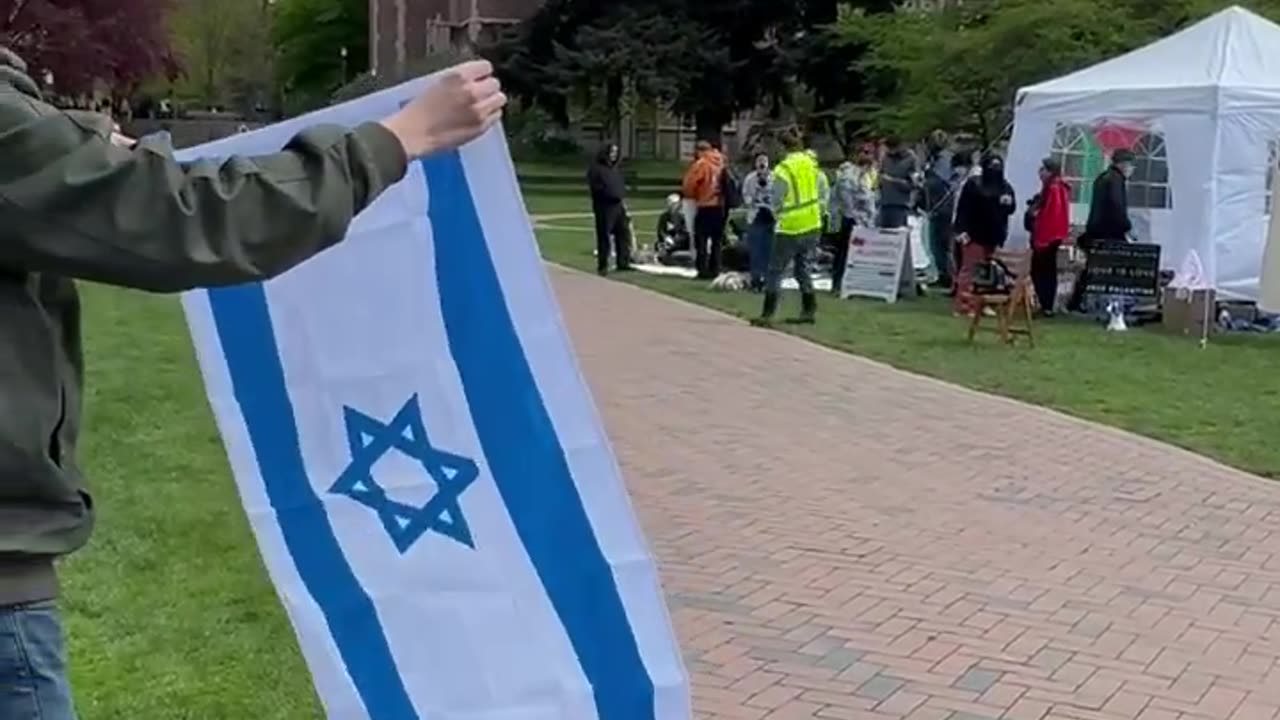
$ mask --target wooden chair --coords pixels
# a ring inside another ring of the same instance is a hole
[[[997,324],[996,330],[1005,344],[1013,345],[1018,336],[1026,336],[1030,348],[1035,346],[1033,326],[1034,294],[1030,276],[1031,260],[1031,251],[998,250],[995,256],[1009,269],[1012,285],[1008,293],[1000,294],[973,294],[970,301],[972,314],[968,330],[968,339],[972,344],[981,325],[987,308],[992,308]]]

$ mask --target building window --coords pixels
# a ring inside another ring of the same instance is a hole
[[[1073,204],[1090,204],[1093,180],[1107,168],[1111,152],[1123,148],[1131,150],[1135,156],[1135,171],[1128,184],[1128,198],[1130,209],[1167,209],[1172,207],[1172,196],[1170,188],[1166,145],[1162,134],[1106,123],[1094,124],[1059,124],[1056,129],[1051,155],[1061,163],[1063,178],[1071,188]]]

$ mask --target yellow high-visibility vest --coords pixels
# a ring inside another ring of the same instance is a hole
[[[782,206],[777,215],[777,232],[786,235],[803,235],[821,232],[823,225],[820,184],[822,171],[813,156],[805,152],[795,152],[787,156],[775,169],[775,175],[786,183],[787,193]]]

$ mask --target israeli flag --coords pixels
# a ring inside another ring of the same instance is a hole
[[[345,242],[271,282],[188,293],[183,301],[207,389],[240,493],[269,572],[289,615],[330,718],[384,720],[678,720],[691,717],[687,682],[656,570],[572,350],[538,253],[502,133],[498,129],[461,150],[414,163],[406,177],[357,218]],[[351,126],[388,115],[423,90],[429,78],[185,153],[187,158],[272,153],[306,126],[324,122]]]

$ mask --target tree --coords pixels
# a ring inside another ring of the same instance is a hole
[[[669,95],[671,86],[664,84],[658,68],[669,63],[668,23],[644,0],[623,5],[587,0],[550,0],[533,18],[482,52],[495,61],[509,93],[529,104],[542,109],[563,125],[568,125],[570,104],[602,111],[607,134],[618,130],[625,105],[637,96],[648,100]]]
[[[556,86],[574,93],[584,106],[599,105],[603,111],[605,137],[618,137],[623,115],[633,109],[638,98],[652,99],[671,97],[673,86],[659,69],[670,62],[668,45],[664,41],[670,36],[667,24],[662,18],[643,14],[632,7],[620,5],[579,29],[572,45],[556,43],[556,63],[545,70]]]
[[[742,109],[754,107],[763,100],[786,100],[794,70],[779,38],[786,36],[804,3],[769,0],[633,0],[623,3],[594,0],[549,0],[531,20],[486,53],[498,63],[503,79],[514,96],[548,111],[551,116],[567,125],[570,104],[596,101],[604,107],[607,124],[614,122],[629,95],[666,105],[682,116],[694,118],[701,135],[716,139],[720,128]]]
[[[378,73],[364,72],[333,93],[331,100],[335,103],[351,100],[384,89],[392,87],[412,79],[428,75],[455,65],[466,59],[461,54],[450,51],[430,54],[424,57],[408,62],[402,71]]]
[[[325,104],[335,91],[368,69],[368,0],[277,0],[271,36],[277,51],[279,79],[292,110],[306,110]]]
[[[809,121],[810,127],[821,128],[840,145],[847,157],[855,143],[871,124],[879,101],[892,91],[892,83],[885,84],[885,78],[856,70],[869,51],[869,43],[861,40],[847,41],[840,31],[841,25],[865,16],[881,16],[895,11],[898,3],[893,0],[861,0],[857,2],[840,2],[836,0],[810,1],[801,22],[807,30],[794,49],[798,76],[811,93],[813,108]]]
[[[91,93],[100,81],[116,94],[127,94],[147,79],[159,75],[173,77],[179,69],[167,32],[166,17],[171,8],[170,0],[0,0],[0,42],[25,58],[36,77],[51,75],[58,91],[67,94]]]
[[[683,7],[683,13],[666,12],[676,20],[676,46],[683,51],[674,62],[678,89],[671,107],[681,115],[694,118],[699,137],[719,139],[721,128],[739,112],[766,104],[771,106],[775,114],[795,100],[793,90],[797,70],[790,47],[805,36],[804,16],[812,1],[778,2],[774,0],[700,0],[694,3],[668,3]]]
[[[183,0],[173,14],[171,23],[176,46],[185,71],[173,87],[180,99],[196,101],[204,107],[235,105],[248,109],[267,102],[274,82],[269,39],[269,3],[264,0]]]
[[[1127,50],[1146,39],[1129,32],[1135,26],[1123,7],[1101,0],[1056,0],[1052,4],[1033,0],[971,0],[960,7],[933,14],[900,13],[844,18],[839,30],[847,42],[868,44],[869,52],[858,68],[883,86],[893,87],[884,106],[876,113],[877,125],[909,137],[920,137],[937,126],[975,132],[985,144],[996,140],[1010,120],[1015,89],[1057,76]]]

